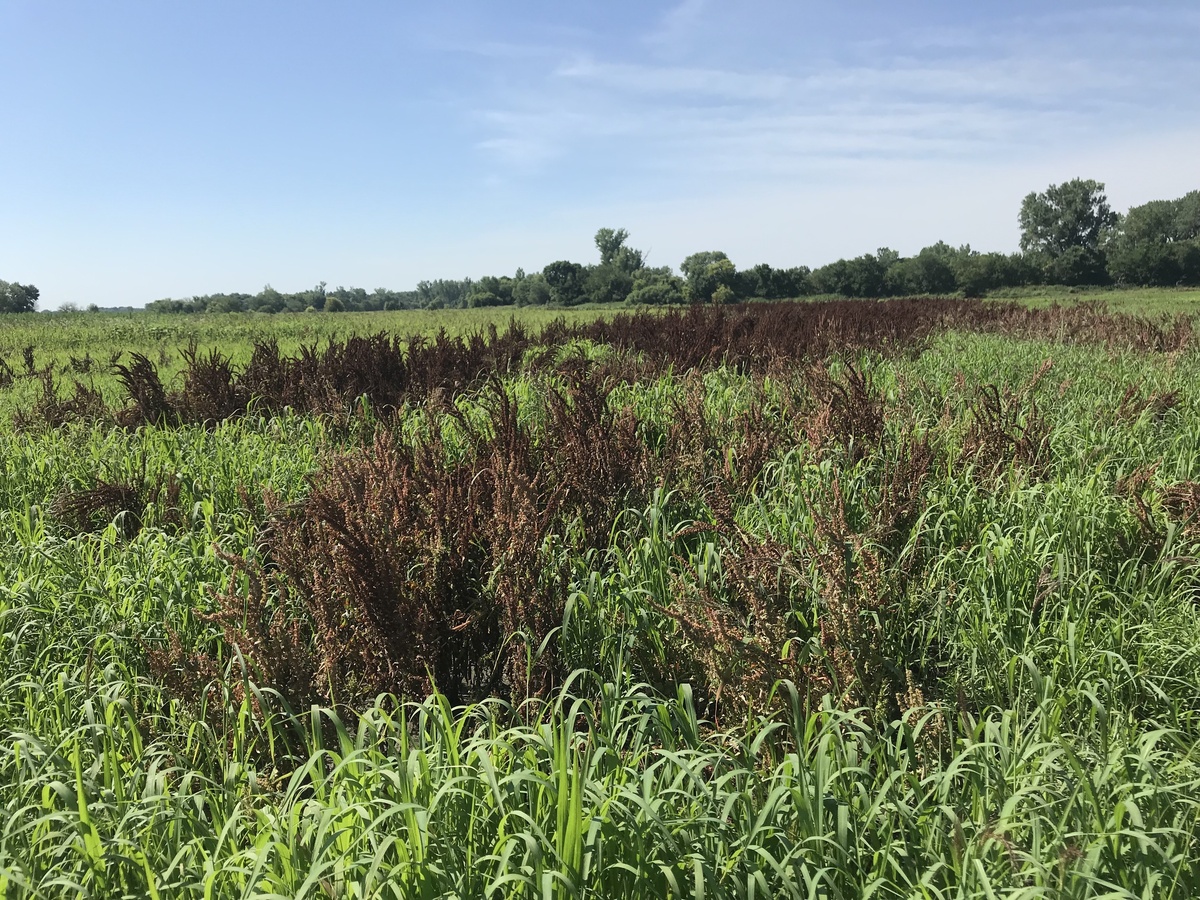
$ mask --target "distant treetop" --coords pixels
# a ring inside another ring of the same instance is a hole
[[[32,285],[23,285],[0,280],[0,313],[15,313],[35,311],[39,293],[38,289]]]

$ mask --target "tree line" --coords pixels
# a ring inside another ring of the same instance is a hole
[[[1020,208],[1021,241],[1019,253],[978,252],[967,245],[955,247],[940,241],[907,258],[888,248],[818,267],[777,268],[765,263],[739,270],[723,251],[696,252],[683,260],[678,275],[670,266],[649,266],[645,254],[629,245],[627,229],[600,228],[594,238],[600,261],[589,264],[560,259],[531,274],[520,269],[512,276],[421,281],[414,290],[328,288],[324,281],[310,290],[285,294],[268,285],[257,293],[225,293],[153,301],[148,310],[178,313],[220,312],[351,311],[526,306],[571,306],[586,303],[641,305],[787,299],[826,294],[863,298],[954,293],[977,297],[999,289],[1040,285],[1200,286],[1200,189],[1175,200],[1157,200],[1133,207],[1122,216],[1111,209],[1103,183],[1078,178],[1025,196]],[[38,295],[36,287],[0,281],[0,312],[33,311]]]

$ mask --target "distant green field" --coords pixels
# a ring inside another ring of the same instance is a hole
[[[385,332],[431,336],[442,330],[454,337],[495,326],[502,329],[511,321],[519,321],[525,328],[538,329],[557,318],[576,323],[614,314],[624,309],[586,307],[566,309],[504,307],[500,308],[449,310],[415,310],[327,314],[317,313],[236,313],[177,315],[137,311],[124,313],[47,313],[12,315],[0,318],[0,356],[12,364],[16,354],[29,345],[46,354],[88,354],[100,358],[115,352],[137,351],[150,356],[161,351],[174,352],[194,340],[201,348],[218,347],[238,357],[257,340],[272,339],[286,352],[293,352],[302,345],[323,343],[331,338]]]
[[[1033,306],[1048,306],[1056,303],[1064,305],[1091,302],[1099,303],[1116,312],[1150,316],[1165,314],[1195,314],[1200,312],[1200,288],[1074,288],[1059,286],[1041,286],[997,291],[988,298],[995,300],[1011,300]]]
[[[183,368],[182,350],[194,342],[199,350],[217,349],[238,364],[245,363],[256,341],[275,341],[283,353],[292,354],[304,346],[322,346],[334,339],[385,332],[402,336],[419,335],[429,338],[443,331],[450,337],[486,332],[493,327],[503,331],[513,323],[535,333],[557,319],[571,325],[633,311],[625,307],[591,305],[571,308],[511,307],[476,309],[324,313],[230,313],[187,315],[142,312],[94,313],[79,312],[22,314],[0,317],[0,364],[19,374],[27,370],[23,351],[32,347],[36,371],[50,366],[68,382],[78,379],[110,395],[114,388],[110,361],[137,352],[155,362],[165,382],[169,383]],[[1153,317],[1200,313],[1200,289],[1145,288],[1137,289],[1081,289],[1046,286],[1000,292],[988,299],[995,302],[1014,302],[1035,308],[1096,302],[1116,312]],[[16,408],[28,404],[40,388],[33,379],[19,379],[10,389],[0,393],[0,422]],[[838,298],[829,295],[795,301],[812,304]]]
[[[513,320],[534,331],[559,318],[571,324],[631,311],[624,307],[586,306],[569,308],[517,307],[446,310],[413,310],[353,313],[236,313],[181,315],[140,312],[114,313],[47,313],[12,315],[0,317],[0,357],[11,364],[26,345],[54,356],[89,353],[98,359],[115,352],[137,351],[150,356],[163,351],[172,353],[194,340],[201,348],[218,347],[238,357],[256,340],[267,338],[277,341],[281,349],[290,352],[305,344],[321,343],[331,338],[386,332],[431,336],[442,330],[454,337],[495,326],[502,329]],[[1097,302],[1115,311],[1148,316],[1200,312],[1200,288],[1075,288],[1046,286],[995,292],[988,300],[1012,301],[1035,307]],[[837,298],[819,295],[796,302],[818,302]]]

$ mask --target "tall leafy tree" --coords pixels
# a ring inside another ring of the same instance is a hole
[[[625,229],[600,228],[595,235],[595,243],[600,253],[600,265],[588,267],[585,293],[591,302],[623,302],[633,289],[634,275],[644,267],[644,253],[626,245],[629,232]]]
[[[1097,252],[1120,219],[1109,206],[1102,182],[1077,178],[1059,185],[1052,184],[1042,193],[1032,192],[1025,197],[1020,208],[1019,219],[1022,234],[1020,244],[1023,251],[1058,257],[1074,247]]]
[[[600,254],[600,265],[606,265],[614,264],[629,235],[627,230],[623,228],[615,229],[605,227],[598,230],[594,239]]]
[[[1108,281],[1105,248],[1120,218],[1109,206],[1103,184],[1094,180],[1077,178],[1059,185],[1052,184],[1042,193],[1033,192],[1025,197],[1020,208],[1021,248],[1035,259],[1048,282],[1066,284],[1102,283]]]
[[[549,288],[552,301],[562,305],[571,305],[581,302],[585,296],[587,272],[583,265],[569,261],[562,260],[549,263],[543,270],[544,279]]]
[[[35,310],[39,292],[35,286],[12,283],[0,280],[0,313],[10,313],[31,312]]]

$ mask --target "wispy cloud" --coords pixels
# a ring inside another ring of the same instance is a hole
[[[603,63],[588,59],[579,59],[559,67],[553,74],[559,78],[574,80],[581,84],[629,95],[688,95],[699,98],[755,101],[774,100],[783,97],[795,84],[795,80],[784,75],[674,66],[658,66],[622,63]]]
[[[643,42],[653,49],[668,56],[676,55],[686,51],[698,29],[706,10],[707,0],[682,0],[663,15],[657,26],[643,37]]]
[[[804,172],[865,158],[928,159],[1009,158],[1062,142],[1090,140],[1114,128],[1152,121],[1157,111],[1197,106],[1189,84],[1200,83],[1200,63],[1189,55],[1155,54],[1156,41],[1177,39],[1161,27],[1172,17],[1162,10],[1154,18],[1124,7],[1104,10],[1105,15],[1131,23],[1126,42],[1095,39],[1096,19],[1049,16],[996,28],[936,27],[849,49],[840,60],[769,65],[748,56],[735,65],[696,65],[692,57],[668,63],[624,58],[599,52],[575,53],[540,71],[534,79],[500,93],[478,119],[487,134],[478,145],[501,163],[532,167],[604,147],[631,172],[757,176]],[[645,40],[656,47],[671,41],[677,49],[705,9],[691,0],[675,6]],[[1184,12],[1176,22],[1178,29],[1197,28],[1197,18]]]

